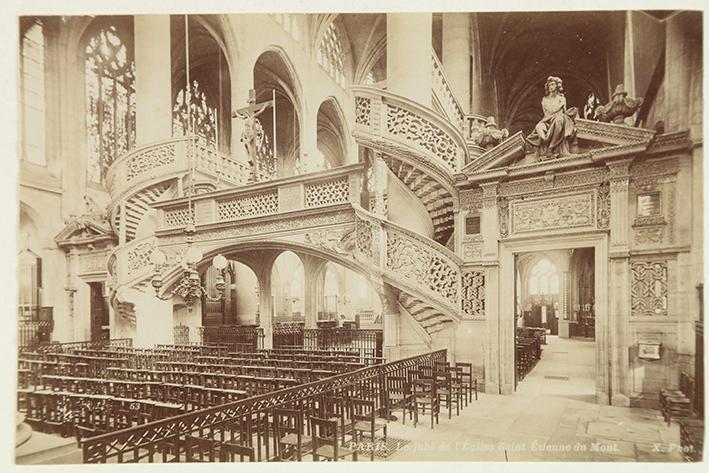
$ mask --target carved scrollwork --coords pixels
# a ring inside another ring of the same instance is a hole
[[[499,197],[497,201],[498,211],[498,221],[500,236],[502,238],[506,238],[509,234],[509,204],[508,200],[504,197]]]
[[[597,205],[597,222],[598,228],[603,229],[608,228],[610,221],[610,185],[608,182],[604,182],[598,187],[596,207]]]
[[[417,115],[408,110],[389,104],[386,110],[387,132],[392,135],[400,137],[429,152],[436,156],[451,172],[457,172],[459,157],[463,152],[447,133],[423,117]]]
[[[155,243],[151,238],[151,240],[140,243],[128,251],[127,258],[127,263],[128,275],[139,271],[150,266],[151,266],[151,256],[155,247]]]
[[[174,163],[176,158],[176,151],[174,143],[168,143],[161,146],[157,146],[148,148],[144,151],[131,157],[126,163],[126,181],[130,181],[136,177],[150,170],[166,165]]]
[[[467,271],[462,274],[461,301],[461,308],[464,314],[471,317],[484,317],[485,313],[485,277],[484,272],[476,271]]]
[[[668,266],[667,261],[651,261],[649,262],[636,262],[631,264],[631,272],[632,276],[631,287],[631,316],[645,316],[668,315]]]

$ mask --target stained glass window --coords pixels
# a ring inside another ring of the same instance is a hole
[[[87,175],[89,181],[99,183],[103,182],[107,170],[111,163],[135,145],[135,69],[132,50],[125,41],[130,35],[119,32],[115,25],[111,25],[101,29],[88,40],[85,50],[85,75],[87,115],[87,142],[88,166]]]
[[[23,159],[34,164],[46,165],[45,150],[45,84],[44,75],[45,71],[44,50],[45,46],[42,21],[37,19],[25,32],[22,38],[21,64],[22,104],[22,139],[24,148]]]
[[[538,295],[559,294],[559,277],[557,269],[553,263],[545,258],[537,262],[533,268],[532,268],[529,280],[529,293],[532,295]]]
[[[330,23],[320,43],[317,55],[317,61],[339,85],[345,88],[346,84],[344,73],[344,51],[341,38],[336,20]]]
[[[191,95],[186,94],[186,87],[178,92],[173,109],[173,135],[177,137],[187,135],[188,125],[201,143],[205,145],[213,146],[216,139],[216,107],[211,104],[211,100],[202,89],[199,83],[194,79],[191,84]],[[189,115],[188,112],[188,100],[189,98]]]

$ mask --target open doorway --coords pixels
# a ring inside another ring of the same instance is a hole
[[[515,255],[515,390],[532,390],[549,394],[571,394],[594,399],[596,391],[595,354],[595,250],[591,247],[519,253]]]

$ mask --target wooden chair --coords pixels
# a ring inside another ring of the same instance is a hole
[[[471,363],[456,362],[456,367],[462,368],[462,382],[464,391],[471,401],[474,392],[475,400],[478,400],[478,396],[477,381],[473,376],[473,368]]]
[[[357,461],[357,450],[344,447],[339,445],[340,434],[338,431],[338,425],[337,421],[313,417],[309,418],[311,428],[313,444],[313,461],[320,461],[321,456],[329,461],[337,461],[342,458],[352,455],[353,461]]]
[[[323,396],[320,401],[320,418],[334,421],[338,423],[339,427],[339,432],[341,436],[341,440],[344,445],[345,441],[347,408],[347,403],[345,397],[333,396]],[[310,433],[314,436],[314,432]]]
[[[434,427],[434,419],[437,425],[439,421],[440,405],[440,400],[436,391],[436,387],[435,382],[431,383],[424,379],[414,380],[412,387],[412,391],[414,398],[414,403],[416,407],[414,414],[414,426],[416,426],[418,421],[418,412],[419,406],[422,410],[422,414],[426,415],[426,411],[428,408],[431,418],[431,428]]]
[[[401,408],[402,410],[402,422],[405,423],[407,409],[409,411],[409,415],[412,415],[415,409],[413,398],[411,391],[411,385],[405,376],[387,376],[387,387],[386,391],[387,397],[387,404],[386,408],[387,412],[387,416],[391,415],[391,410]]]
[[[185,439],[185,446],[186,462],[204,462],[206,457],[208,462],[214,462],[216,458],[220,458],[221,452],[219,448],[220,442],[207,438],[191,435],[187,435]]]
[[[302,456],[312,445],[312,438],[304,434],[304,428],[303,415],[301,411],[296,409],[278,409],[274,411],[274,432],[276,440],[276,455],[279,460],[291,459],[294,455],[297,461],[302,461]],[[291,454],[288,458],[284,458],[285,453]]]
[[[437,372],[435,385],[440,402],[444,403],[448,410],[448,416],[450,420],[452,416],[452,407],[455,403],[456,409],[456,415],[460,415],[460,392],[455,389],[450,371],[445,371],[443,372]]]
[[[370,461],[374,461],[374,455],[376,448],[375,433],[383,429],[383,437],[384,445],[386,445],[387,435],[387,422],[377,420],[375,410],[375,402],[371,400],[353,399],[350,400],[350,417],[353,422],[353,439],[357,450],[361,450],[362,441],[362,437],[367,436],[371,440],[370,451]]]

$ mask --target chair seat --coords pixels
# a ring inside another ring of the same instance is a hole
[[[293,445],[298,446],[298,437],[295,433],[290,433],[285,436],[278,441],[282,444]],[[311,437],[302,434],[301,439],[301,445],[304,446],[309,445],[312,441]]]
[[[367,432],[371,431],[371,423],[366,421],[357,421],[354,425],[355,430]],[[374,421],[374,430],[377,431],[382,429],[386,426],[386,422],[382,422]]]
[[[407,397],[403,394],[399,393],[391,393],[388,395],[390,400],[403,400]]]
[[[323,445],[313,452],[314,455],[318,455],[323,456],[329,458],[335,458],[334,451],[334,447],[330,445]],[[355,452],[354,450],[344,447],[338,447],[338,458],[348,456],[354,454]]]

